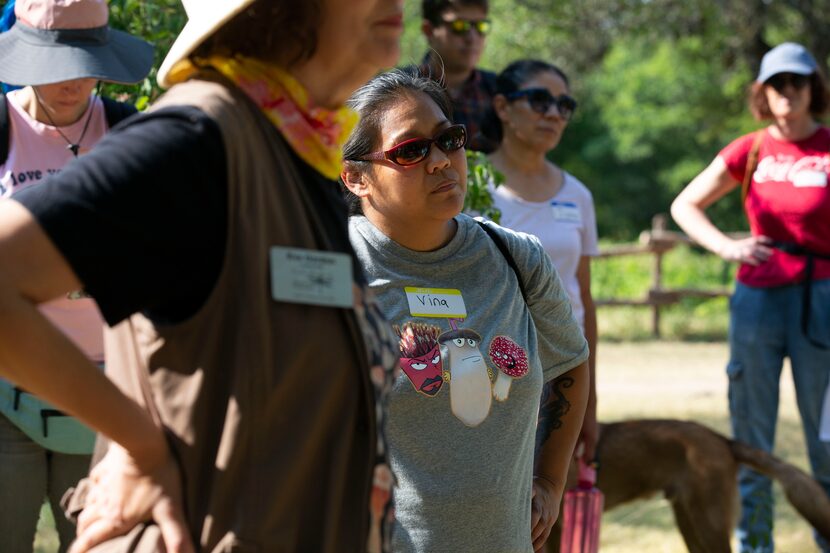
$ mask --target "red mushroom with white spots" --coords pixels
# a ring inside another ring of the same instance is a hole
[[[507,336],[497,336],[491,341],[489,349],[489,356],[493,364],[497,366],[500,371],[493,389],[493,396],[498,401],[507,400],[512,380],[525,376],[528,372],[528,362],[527,355],[521,347]]]

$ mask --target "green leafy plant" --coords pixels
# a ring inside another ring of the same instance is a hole
[[[138,0],[109,0],[110,15],[109,22],[112,27],[142,38],[153,44],[155,51],[155,61],[149,75],[139,85],[127,85],[109,84],[104,87],[103,94],[121,101],[132,102],[140,110],[146,109],[162,92],[156,81],[157,70],[187,19],[180,0],[156,0],[149,2]]]
[[[467,150],[467,190],[464,207],[464,212],[474,215],[480,215],[499,224],[501,213],[494,205],[490,191],[490,184],[497,187],[501,185],[505,180],[503,175],[495,169],[484,153]]]

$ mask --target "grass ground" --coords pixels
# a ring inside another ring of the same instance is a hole
[[[724,368],[728,355],[725,343],[701,343],[644,341],[620,343],[602,342],[599,349],[599,413],[601,420],[608,421],[630,418],[666,417],[696,420],[724,433],[729,434]],[[601,533],[601,552],[606,553],[681,553],[686,550],[677,531],[667,502],[660,497],[617,508],[604,516]],[[789,370],[785,369],[782,379],[782,396],[776,454],[803,469],[807,468],[804,444],[794,400]],[[816,553],[809,527],[789,506],[776,485],[778,497],[775,524],[775,538],[778,553]],[[51,525],[51,516],[45,509],[35,547],[36,553],[51,553],[56,551],[57,541]],[[600,323],[610,325],[611,321],[606,320],[607,310],[602,310]]]

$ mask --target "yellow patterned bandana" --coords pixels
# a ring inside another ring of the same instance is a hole
[[[358,121],[358,114],[347,107],[331,110],[314,106],[303,86],[287,72],[277,67],[252,58],[237,56],[231,57],[213,56],[207,59],[197,61],[198,65],[212,67],[234,83],[252,99],[279,130],[293,149],[303,160],[329,179],[335,180],[340,176],[342,165],[342,147]],[[196,68],[179,68],[180,73]]]

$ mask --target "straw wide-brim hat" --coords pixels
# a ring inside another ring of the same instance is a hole
[[[139,82],[147,76],[153,64],[153,47],[149,43],[123,32],[111,29],[108,25],[108,10],[106,0],[17,0],[15,7],[16,22],[8,32],[0,34],[0,82],[18,86],[52,84],[75,79],[86,78],[129,84]]]
[[[235,16],[252,4],[255,0],[181,0],[188,17],[188,21],[169,51],[160,68],[157,77],[158,84],[167,89],[176,82],[171,76],[171,71],[175,68],[176,64],[186,58],[216,31]]]

